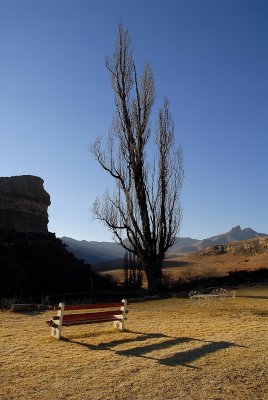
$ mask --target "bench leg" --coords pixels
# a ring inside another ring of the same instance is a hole
[[[59,320],[54,321],[54,325],[51,329],[51,336],[52,336],[58,340],[62,339],[61,338],[62,325],[64,309],[64,303],[60,303],[59,306],[58,314]],[[58,326],[55,326],[56,325]]]
[[[61,338],[61,327],[52,327],[51,330],[51,336],[52,336],[58,340],[62,339]]]
[[[114,327],[119,330],[122,331],[124,331],[125,327],[124,319],[120,320],[114,322]]]
[[[114,322],[114,326],[115,328],[121,330],[119,331],[124,331],[125,329],[125,314],[127,311],[127,300],[125,299],[122,300],[123,305],[120,308],[121,312],[122,310],[122,315],[116,316],[115,314],[115,317],[119,317],[118,321],[116,321]]]

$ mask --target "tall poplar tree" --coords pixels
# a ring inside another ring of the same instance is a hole
[[[162,267],[166,252],[173,244],[181,222],[181,214],[180,195],[184,173],[182,153],[181,149],[174,146],[174,124],[170,114],[168,99],[164,100],[163,107],[159,110],[155,129],[155,142],[149,141],[151,134],[150,119],[155,98],[154,80],[152,72],[148,64],[144,66],[142,74],[139,79],[130,46],[130,38],[127,30],[119,25],[116,45],[113,57],[106,60],[106,66],[110,74],[114,96],[115,114],[111,130],[107,140],[107,145],[103,146],[102,140],[98,138],[91,148],[92,153],[103,169],[114,178],[115,188],[112,194],[107,191],[102,198],[97,198],[92,208],[93,216],[101,221],[112,231],[115,241],[120,244],[128,251],[136,255],[143,265],[150,293],[158,293],[162,288]],[[147,156],[153,147],[153,162],[149,162]]]

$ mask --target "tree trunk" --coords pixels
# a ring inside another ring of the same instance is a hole
[[[162,292],[163,291],[162,272],[162,262],[157,261],[155,262],[148,262],[144,263],[144,268],[148,284],[148,289],[150,294],[158,294]]]

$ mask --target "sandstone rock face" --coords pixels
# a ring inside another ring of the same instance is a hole
[[[47,209],[50,204],[50,196],[44,189],[43,185],[44,181],[39,177],[28,175],[21,175],[23,176],[1,177],[0,180],[0,229],[5,230],[9,230],[19,232],[34,232],[47,233],[48,215]]]
[[[214,246],[208,247],[196,253],[200,255],[212,256],[224,254],[228,254],[245,255],[243,256],[259,254],[268,253],[268,237],[260,237],[258,238],[236,242],[228,244],[219,244]]]

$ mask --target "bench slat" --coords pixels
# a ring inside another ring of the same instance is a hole
[[[74,310],[87,309],[106,308],[112,308],[124,306],[122,305],[125,303],[121,302],[116,302],[114,303],[110,303],[92,304],[74,305],[65,305],[65,311],[68,310]]]
[[[64,320],[62,325],[67,327],[70,326],[78,325],[91,324],[106,322],[114,321],[118,321],[120,319],[113,317],[115,318],[110,317],[112,318],[107,318],[92,320],[86,320],[68,321],[64,322]]]
[[[64,326],[80,325],[85,324],[89,324],[105,322],[114,321],[120,321],[120,319],[115,317],[112,317],[108,318],[103,318],[88,320],[84,320],[66,321],[61,324]],[[48,320],[50,321],[46,321],[48,325],[52,327],[56,328],[59,326],[52,320]]]
[[[107,318],[112,317],[115,315],[122,315],[122,311],[118,310],[114,311],[107,311],[90,313],[78,314],[67,314],[63,316],[63,322],[68,321],[82,320],[86,320],[102,318]]]

